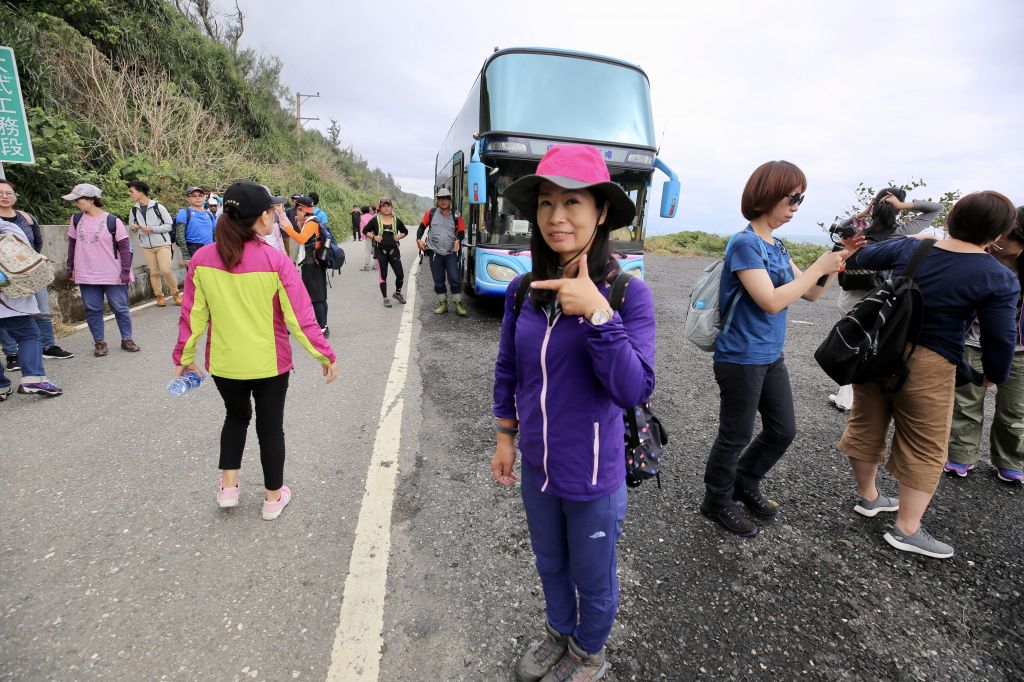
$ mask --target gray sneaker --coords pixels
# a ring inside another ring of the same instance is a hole
[[[383,300],[383,306],[387,308],[391,308],[392,306],[392,302],[390,298],[385,297]]]
[[[918,532],[912,535],[907,535],[902,532],[894,525],[890,530],[885,533],[884,538],[889,544],[898,549],[903,551],[920,554],[931,558],[944,559],[953,556],[954,552],[953,547],[937,540],[931,536],[921,527]]]
[[[609,668],[605,655],[604,648],[594,654],[588,654],[580,649],[571,637],[568,640],[568,649],[560,661],[542,678],[540,682],[593,682],[603,679]]]
[[[878,497],[873,501],[869,501],[865,498],[858,495],[857,499],[858,501],[854,508],[854,511],[866,517],[874,517],[881,512],[896,512],[899,508],[899,498],[886,496],[879,493]]]
[[[516,665],[516,678],[518,682],[536,682],[546,675],[564,655],[567,649],[567,643],[568,637],[557,632],[545,621],[544,639],[533,642]]]

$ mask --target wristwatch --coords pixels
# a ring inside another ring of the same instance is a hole
[[[592,313],[588,318],[591,325],[596,326],[604,325],[612,319],[612,314],[609,310],[599,308]]]

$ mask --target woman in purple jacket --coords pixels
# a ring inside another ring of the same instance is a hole
[[[515,437],[521,430],[522,474],[521,491],[537,567],[544,589],[547,619],[543,638],[528,649],[516,666],[518,680],[601,679],[607,670],[604,648],[617,611],[616,546],[626,511],[623,410],[648,400],[654,386],[655,318],[652,292],[641,279],[631,279],[620,312],[613,311],[606,297],[618,268],[609,243],[609,232],[632,223],[636,208],[621,187],[612,182],[599,150],[585,145],[554,145],[542,159],[535,175],[522,177],[503,193],[535,226],[532,235],[533,283],[517,317],[515,306],[518,278],[508,286],[495,376],[493,413],[497,421],[497,445],[492,464],[493,477],[501,484],[514,485]]]

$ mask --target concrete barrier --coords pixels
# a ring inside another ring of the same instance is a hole
[[[56,278],[50,288],[52,313],[64,323],[84,321],[84,309],[78,287],[66,277],[67,263],[68,225],[43,225],[43,253],[55,264]],[[135,281],[129,285],[129,303],[133,305],[151,299],[154,295],[149,278],[149,271],[139,245],[137,235],[130,235],[135,251],[132,264],[135,277]],[[180,286],[183,286],[186,270],[181,264],[179,249],[173,246],[174,255],[172,266]]]

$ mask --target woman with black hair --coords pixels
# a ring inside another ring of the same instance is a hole
[[[525,652],[515,668],[519,681],[586,679],[599,680],[607,671],[604,648],[617,612],[616,546],[626,511],[623,410],[645,402],[654,388],[655,323],[653,295],[642,279],[630,279],[620,311],[613,310],[606,296],[619,268],[610,250],[609,231],[632,223],[636,208],[621,187],[612,182],[600,151],[585,145],[554,145],[543,158],[535,174],[524,177],[507,187],[503,195],[534,223],[531,239],[533,266],[531,289],[519,312],[515,307],[520,277],[508,284],[495,376],[493,413],[496,419],[497,442],[491,474],[502,485],[514,485],[515,436],[521,432],[522,474],[521,494],[546,603],[545,635]]]
[[[265,489],[262,516],[265,520],[277,519],[292,497],[289,487],[283,484],[285,453],[283,418],[290,373],[293,365],[289,333],[321,365],[328,384],[336,378],[335,355],[317,323],[310,298],[289,257],[260,239],[276,228],[273,200],[265,187],[251,182],[236,182],[224,194],[224,211],[217,222],[217,242],[198,248],[191,260],[185,285],[178,340],[173,352],[176,377],[190,370],[202,374],[196,358],[198,341],[211,325],[217,332],[207,334],[206,365],[224,402],[226,415],[220,438],[220,478],[217,484],[217,504],[224,509],[238,506],[240,490],[238,476],[254,402]]]
[[[906,191],[896,187],[887,187],[877,193],[865,209],[839,224],[839,231],[857,230],[869,243],[877,243],[893,237],[917,234],[928,228],[941,212],[942,204],[922,200],[906,201]],[[842,315],[846,315],[860,300],[884,280],[884,273],[858,268],[856,253],[847,261],[845,272],[839,273],[838,282],[841,289],[838,300],[838,306]],[[842,412],[851,409],[853,398],[853,386],[847,384],[828,396],[830,403]],[[900,220],[907,211],[914,211],[918,214],[906,220]]]
[[[996,393],[990,437],[990,460],[1000,480],[1017,485],[1024,484],[1024,291],[1018,299],[1016,315],[1017,329],[1016,344],[1009,378],[999,386]],[[957,388],[947,461],[943,471],[955,476],[964,477],[976,466],[982,433],[987,386],[970,381]],[[1024,206],[1017,208],[1017,215],[1014,229],[990,244],[989,251],[999,262],[1015,274],[1024,290]],[[965,341],[965,361],[979,376],[983,371],[982,341],[979,321],[976,317],[969,325]]]

